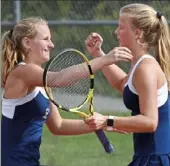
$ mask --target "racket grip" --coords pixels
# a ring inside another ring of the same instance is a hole
[[[109,141],[104,132],[101,128],[100,130],[95,131],[96,134],[103,146],[105,150],[105,152],[109,154],[113,152],[114,151],[114,147],[113,146]]]

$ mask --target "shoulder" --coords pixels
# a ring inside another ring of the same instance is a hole
[[[144,76],[158,76],[160,73],[161,69],[157,61],[153,58],[146,58],[142,60],[136,68],[134,75],[139,79],[142,79],[146,77]]]
[[[159,65],[155,59],[153,58],[144,58],[136,67],[135,72],[134,70],[133,80],[133,84],[136,90],[141,93],[141,91],[148,91],[148,89],[152,88],[155,92],[156,90],[158,79],[158,71]]]
[[[12,70],[10,74],[16,77],[21,78],[19,77],[24,77],[31,73],[34,74],[32,73],[36,73],[36,71],[38,71],[43,70],[41,66],[35,65],[37,64],[27,63],[29,64],[19,65]]]
[[[28,63],[30,64],[20,65],[18,66],[11,71],[10,76],[11,77],[16,78],[14,79],[21,80],[23,82],[28,86],[41,86],[43,85],[42,81],[44,69],[42,67],[35,64],[34,64]]]
[[[141,62],[139,63],[138,68],[144,68],[144,66],[148,68],[156,68],[160,67],[159,64],[155,58],[143,58]]]
[[[166,79],[165,75],[162,70],[158,62],[153,58],[144,58],[139,64],[136,68],[135,73],[134,71],[134,76],[133,80],[135,87],[140,86],[140,88],[145,87],[149,88],[149,87],[153,89],[155,87],[157,89],[158,89],[164,85],[166,81]]]

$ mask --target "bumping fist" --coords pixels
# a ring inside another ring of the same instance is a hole
[[[102,37],[97,33],[94,32],[90,34],[85,41],[85,44],[87,49],[89,53],[90,54],[94,57],[95,57],[99,56],[102,51],[101,48],[103,41]]]

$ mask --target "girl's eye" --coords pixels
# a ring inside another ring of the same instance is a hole
[[[47,37],[45,38],[44,39],[44,40],[48,40],[48,37]]]

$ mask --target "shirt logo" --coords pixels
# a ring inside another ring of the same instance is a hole
[[[48,115],[50,111],[50,109],[48,108],[46,108],[45,115],[41,118],[46,119],[47,119]]]

